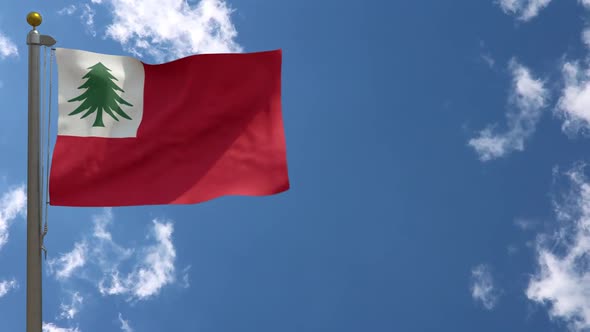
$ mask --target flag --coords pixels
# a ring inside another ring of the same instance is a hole
[[[56,52],[58,71],[58,133],[53,153],[49,182],[50,204],[60,206],[122,206],[164,204],[193,204],[228,195],[257,196],[277,194],[289,188],[284,131],[281,110],[281,50],[236,54],[210,54],[194,55],[161,64],[146,64],[132,57],[101,54],[78,50],[58,48]]]

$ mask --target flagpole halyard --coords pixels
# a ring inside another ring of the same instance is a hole
[[[40,46],[52,46],[56,42],[52,37],[40,34],[36,28],[43,22],[40,14],[36,12],[30,12],[27,16],[27,22],[34,28],[27,34],[27,43],[29,51],[28,78],[28,146],[27,169],[27,269],[26,292],[26,332],[42,332],[42,283],[41,250],[41,194],[40,171],[40,76]]]

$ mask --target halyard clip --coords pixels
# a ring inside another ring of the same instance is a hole
[[[44,228],[44,229],[42,233],[41,234],[41,249],[44,253],[44,257],[46,261],[47,255],[47,250],[44,245],[44,239],[48,232],[48,226],[46,222]]]

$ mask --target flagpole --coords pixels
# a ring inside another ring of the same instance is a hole
[[[42,277],[41,254],[41,194],[40,171],[40,98],[39,94],[40,86],[40,46],[53,46],[56,42],[52,37],[40,34],[36,28],[42,21],[41,15],[36,12],[32,12],[27,15],[27,22],[34,28],[27,34],[27,43],[29,50],[28,79],[28,152],[27,175],[27,270],[26,293],[26,332],[42,332]]]

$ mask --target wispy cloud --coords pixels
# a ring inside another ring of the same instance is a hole
[[[548,6],[551,0],[498,0],[498,4],[503,11],[508,14],[517,16],[519,20],[528,21],[537,16],[541,10]]]
[[[24,215],[26,210],[27,198],[23,186],[21,186],[4,193],[0,199],[0,250],[8,241],[8,237],[9,233],[8,230],[11,222],[19,215]],[[12,290],[18,288],[18,282],[14,279],[10,280],[6,280],[0,281],[0,297],[4,296]]]
[[[485,53],[484,53],[480,55],[480,56],[482,60],[483,61],[487,64],[489,68],[494,68],[495,64],[496,63],[494,58],[489,54]]]
[[[135,331],[131,328],[128,320],[124,320],[121,313],[119,313],[118,316],[119,321],[121,325],[121,330],[124,332],[132,332]]]
[[[550,316],[555,319],[562,319],[575,331],[582,331],[590,328],[590,183],[584,174],[585,165],[578,165],[566,174],[571,185],[571,189],[561,202],[555,202],[557,218],[561,221],[559,228],[553,235],[539,237],[536,248],[537,255],[538,271],[530,279],[526,292],[527,297],[533,301],[548,305]]]
[[[113,240],[113,236],[108,229],[113,220],[113,214],[111,209],[104,209],[103,213],[93,217],[94,226],[92,236],[76,243],[73,250],[49,262],[50,270],[59,281],[82,274],[84,279],[95,282],[100,293],[104,295],[120,295],[127,296],[129,300],[145,300],[160,293],[162,288],[176,281],[176,272],[175,265],[176,251],[172,242],[173,226],[171,221],[153,220],[151,232],[151,237],[154,243],[134,250],[124,248]],[[182,279],[188,281],[188,268],[182,271]],[[83,268],[82,273],[76,274],[71,272]],[[124,269],[120,266],[124,261],[129,269]]]
[[[0,281],[0,298],[4,296],[10,292],[10,291],[15,289],[18,288],[18,284],[16,280],[14,279],[12,280],[10,280]]]
[[[15,43],[5,35],[1,32],[0,33],[0,59],[4,59],[8,57],[14,57],[18,56],[18,49]]]
[[[94,9],[88,4],[81,4],[77,6],[73,4],[65,7],[57,11],[58,14],[72,16],[76,14],[79,15],[80,21],[86,27],[86,31],[92,36],[96,36],[96,33],[94,17],[96,13]]]
[[[505,133],[494,133],[494,126],[489,126],[481,131],[478,137],[469,140],[468,145],[475,149],[478,154],[481,161],[487,161],[502,157],[513,151],[523,151],[525,146],[525,142],[534,132],[548,98],[548,92],[542,80],[534,78],[531,74],[529,69],[523,66],[514,60],[511,60],[510,67],[513,76],[512,85],[512,90],[509,100],[510,111],[507,113],[508,129]]]
[[[94,223],[93,236],[98,239],[103,241],[112,242],[112,237],[111,233],[107,229],[111,223],[113,219],[112,209],[108,208],[103,210],[103,214],[95,215],[93,218]]]
[[[76,242],[73,250],[67,253],[63,254],[59,257],[48,261],[49,272],[55,275],[57,279],[67,279],[77,270],[85,265],[87,260],[87,251],[88,247],[85,242]]]
[[[519,248],[515,245],[508,245],[506,249],[507,249],[507,253],[512,256],[513,255],[517,254],[519,252]]]
[[[59,10],[57,13],[61,15],[72,15],[76,12],[77,8],[76,5],[72,4],[70,5],[65,7]]]
[[[113,219],[112,209],[108,208],[103,210],[103,213],[93,216],[93,229],[92,236],[84,239],[75,243],[73,249],[69,252],[63,254],[57,258],[48,260],[49,272],[62,280],[70,278],[74,272],[88,265],[98,266],[99,269],[105,273],[110,270],[117,267],[120,262],[129,258],[134,250],[124,248],[113,241],[112,236],[108,229]]]
[[[96,36],[95,22],[94,21],[95,11],[89,4],[85,4],[80,7],[81,13],[80,18],[82,22],[86,25],[87,32],[93,36]]]
[[[26,195],[24,186],[19,186],[4,193],[0,199],[0,250],[7,243],[9,236],[9,227],[12,222],[17,216],[25,214],[26,206]]]
[[[490,52],[487,48],[486,44],[484,40],[480,40],[479,44],[480,48],[480,59],[486,64],[487,64],[490,69],[493,69],[496,63],[496,61],[492,56]]]
[[[585,28],[582,33],[582,42],[587,46],[585,47],[590,48],[590,28]]]
[[[184,0],[105,0],[99,1],[93,0],[94,5],[104,5],[111,11],[112,21],[106,28],[106,35],[119,43],[129,52],[138,56],[146,54],[153,57],[158,61],[181,57],[196,53],[240,52],[242,48],[234,41],[238,33],[231,21],[232,10],[225,0],[200,0],[195,6]],[[141,15],[129,15],[129,13],[141,13]]]
[[[191,268],[190,264],[189,266],[185,267],[182,272],[182,287],[185,288],[189,288],[190,286],[189,275],[189,271]]]
[[[162,287],[175,281],[175,268],[174,264],[176,252],[172,242],[172,238],[173,228],[172,223],[153,220],[153,235],[157,243],[147,247],[142,254],[144,258],[134,267],[133,271],[128,274],[121,277],[121,273],[117,269],[113,270],[108,278],[100,281],[99,288],[101,293],[105,295],[110,295],[129,294],[134,298],[142,300],[158,294]]]
[[[490,267],[484,264],[480,264],[473,268],[471,272],[471,295],[474,300],[481,303],[486,309],[490,310],[494,308],[497,303],[499,296],[499,292],[495,286]]]
[[[81,309],[83,302],[83,298],[78,292],[72,293],[72,295],[70,304],[66,304],[62,303],[60,307],[61,312],[58,318],[71,320],[75,318],[75,317]]]
[[[116,269],[120,263],[130,258],[134,251],[133,249],[125,248],[114,241],[113,237],[108,228],[113,221],[114,217],[111,208],[103,209],[103,213],[93,216],[93,222],[94,226],[93,230],[92,237],[89,241],[91,242],[93,263],[98,265],[103,274],[112,269]]]
[[[563,131],[569,134],[575,134],[579,132],[587,132],[590,128],[590,74],[587,69],[583,70],[578,62],[566,62],[562,68],[564,83],[564,87],[556,107],[557,111],[562,117],[564,121],[562,127]]]
[[[65,328],[57,326],[53,323],[43,323],[42,330],[43,328],[43,332],[80,332],[80,331],[77,327],[75,328]]]
[[[516,218],[514,221],[514,225],[521,229],[521,230],[526,231],[531,230],[538,226],[539,222],[539,221],[533,219],[523,218]]]

